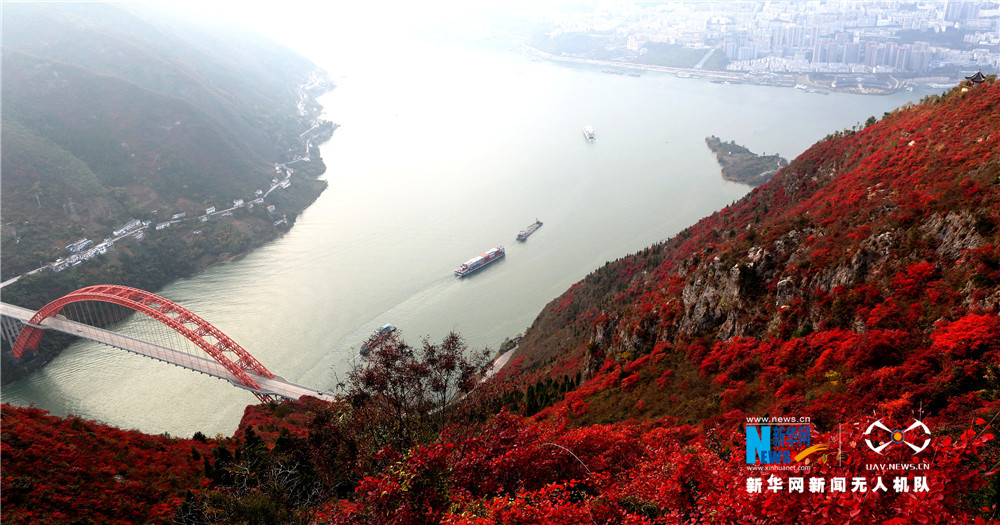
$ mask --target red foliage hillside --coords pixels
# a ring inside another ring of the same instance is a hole
[[[749,412],[798,411],[815,414],[828,429],[841,407],[855,413],[960,410],[950,407],[959,395],[978,393],[979,404],[994,400],[998,387],[998,308],[1000,304],[1000,143],[1000,86],[994,84],[966,90],[960,89],[896,111],[865,129],[834,134],[807,151],[771,180],[740,201],[707,218],[667,242],[599,269],[546,309],[526,335],[518,352],[528,376],[581,367],[589,380],[558,409],[583,423],[638,417],[676,416],[689,423],[737,409]],[[579,302],[575,320],[564,317],[566,299]],[[959,339],[958,352],[945,350],[944,340]],[[642,410],[623,412],[618,407],[634,407],[641,402]],[[705,388],[714,393],[708,405],[703,401]],[[688,398],[694,388],[702,401]]]
[[[210,452],[209,445],[200,441],[147,435],[137,431],[124,431],[75,417],[57,418],[40,409],[12,407],[4,404],[2,408],[2,522],[13,524],[69,522],[85,518],[90,523],[139,523],[168,522],[187,490],[197,489],[204,479],[202,457]]]

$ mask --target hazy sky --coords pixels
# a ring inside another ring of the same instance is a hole
[[[489,27],[489,20],[501,12],[511,13],[523,2],[467,0],[392,0],[373,2],[359,0],[322,2],[314,0],[280,0],[276,1],[252,0],[229,1],[223,0],[163,0],[152,2],[162,6],[202,17],[230,20],[276,40],[313,59],[320,54],[328,55],[328,50],[319,53],[314,50],[316,46],[339,46],[346,49],[355,46],[392,46],[416,31],[427,34],[473,31]]]

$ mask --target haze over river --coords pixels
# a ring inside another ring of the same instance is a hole
[[[540,61],[501,47],[413,41],[388,53],[361,47],[311,48],[309,57],[328,70],[338,87],[322,99],[327,118],[342,125],[322,148],[330,187],[298,219],[290,233],[240,259],[156,291],[202,316],[241,344],[274,373],[301,384],[331,391],[366,337],[386,321],[398,326],[407,342],[438,341],[453,329],[472,346],[496,348],[504,339],[525,331],[545,304],[601,265],[667,238],[749,192],[749,187],[725,181],[703,138],[712,134],[747,146],[757,153],[778,153],[790,159],[832,131],[850,127],[924,95],[906,91],[891,96],[819,95],[788,88],[717,84],[652,72],[636,77],[606,74],[595,68]],[[101,420],[116,426],[189,437],[195,432],[232,434],[253,395],[220,380],[95,344],[77,343],[38,373],[3,390],[3,401]],[[506,258],[463,280],[452,273],[461,262],[499,244],[506,246]],[[515,234],[538,218],[545,225],[525,243],[514,243]],[[585,141],[580,128],[589,123],[596,131],[596,142]]]

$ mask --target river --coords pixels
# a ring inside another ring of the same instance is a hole
[[[472,346],[496,348],[503,340],[524,331],[546,303],[602,264],[661,241],[748,193],[749,187],[725,181],[703,138],[711,134],[743,144],[759,153],[778,153],[791,159],[832,131],[848,128],[924,95],[909,91],[881,97],[838,94],[823,95],[787,88],[718,84],[649,71],[638,77],[608,74],[597,68],[534,60],[514,49],[493,45],[460,45],[453,41],[413,42],[390,53],[360,46],[336,53],[312,46],[312,58],[330,72],[338,88],[321,98],[328,118],[342,125],[321,148],[329,187],[287,234],[240,259],[172,284],[157,292],[191,309],[239,342],[272,371],[294,382],[332,391],[367,336],[386,321],[398,326],[407,342],[437,341],[454,329]],[[151,433],[231,435],[254,396],[225,382],[105,347],[78,342],[38,373],[3,390],[3,402],[41,407],[61,416],[69,413]],[[453,271],[461,262],[499,244],[506,246],[507,258],[465,279],[456,278]],[[538,218],[545,223],[526,243],[514,243],[515,234]],[[580,128],[589,123],[596,131],[596,142],[585,141]]]

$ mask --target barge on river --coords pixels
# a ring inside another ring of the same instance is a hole
[[[387,340],[391,334],[395,331],[395,327],[391,323],[386,323],[375,332],[360,348],[360,355],[363,357],[367,357],[372,348],[377,346]]]
[[[479,270],[488,265],[505,257],[505,251],[502,245],[481,254],[467,261],[457,268],[454,273],[459,277],[464,277]]]
[[[535,223],[529,226],[525,229],[519,232],[516,237],[516,241],[523,242],[531,235],[541,227],[543,223],[536,218]]]

